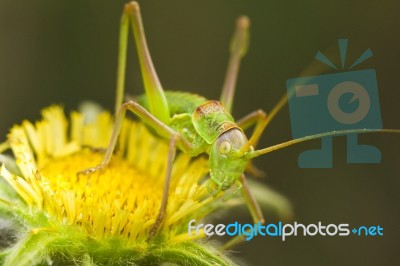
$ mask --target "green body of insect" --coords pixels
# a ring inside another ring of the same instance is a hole
[[[219,101],[213,101],[207,100],[203,97],[191,93],[166,91],[165,94],[170,112],[171,118],[169,126],[178,132],[192,144],[192,149],[187,152],[194,157],[201,153],[205,152],[209,154],[210,179],[217,184],[217,190],[225,190],[231,187],[239,178],[244,171],[248,160],[244,156],[240,156],[242,148],[248,141],[242,130],[234,123],[234,119]],[[146,96],[142,95],[136,99],[144,108],[148,109],[148,102]],[[180,147],[183,151],[185,147]]]
[[[138,3],[132,2],[125,5],[121,21],[119,45],[115,125],[111,139],[102,162],[98,166],[80,171],[78,174],[89,174],[107,167],[114,150],[126,111],[131,111],[138,117],[154,132],[159,136],[169,141],[169,151],[164,189],[159,214],[150,233],[150,238],[155,235],[164,217],[167,205],[172,167],[177,148],[194,157],[202,153],[209,154],[210,181],[206,185],[212,193],[216,194],[231,187],[235,184],[237,189],[230,195],[232,196],[241,189],[255,221],[264,221],[261,211],[248,188],[243,174],[251,157],[249,152],[253,151],[252,146],[256,143],[267,123],[264,112],[255,112],[241,120],[243,125],[237,124],[230,114],[238,70],[241,59],[247,50],[249,22],[248,18],[243,16],[238,19],[237,26],[231,44],[231,55],[220,101],[210,101],[198,95],[180,92],[165,92],[162,87],[154,68],[147,45]],[[145,91],[144,95],[140,96],[134,101],[123,102],[127,48],[129,25],[131,25],[135,39]],[[241,128],[256,124],[255,132],[249,140],[247,139]]]
[[[288,102],[285,95],[271,111],[268,116],[261,110],[255,111],[235,122],[230,113],[232,106],[237,75],[241,59],[247,51],[249,22],[248,18],[243,16],[238,19],[236,29],[230,47],[231,54],[221,96],[219,101],[210,101],[201,96],[189,93],[164,91],[154,68],[148,49],[142,23],[139,6],[135,1],[125,5],[121,21],[119,45],[115,125],[111,139],[102,163],[95,167],[80,171],[78,174],[88,174],[106,168],[112,156],[127,109],[131,111],[153,131],[159,136],[169,141],[169,153],[163,194],[159,213],[150,233],[150,238],[154,236],[162,221],[166,211],[172,167],[177,148],[194,157],[202,153],[209,153],[209,168],[212,188],[216,194],[231,187],[236,184],[238,189],[231,194],[233,195],[240,189],[255,222],[265,222],[259,207],[247,185],[244,173],[247,167],[251,170],[249,159],[304,141],[341,134],[373,132],[399,132],[399,130],[374,130],[370,129],[350,130],[323,133],[292,140],[259,150],[253,150],[265,128],[275,115]],[[135,39],[145,91],[144,95],[140,96],[134,101],[123,103],[129,24],[132,27]],[[254,125],[255,129],[248,140],[242,131]]]

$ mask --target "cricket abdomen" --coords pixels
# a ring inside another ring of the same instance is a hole
[[[178,114],[184,114],[182,113],[192,114],[198,106],[207,101],[207,99],[199,95],[187,92],[173,91],[164,91],[167,100],[170,113],[171,116]],[[142,94],[135,99],[138,103],[148,110],[148,103],[145,94]]]

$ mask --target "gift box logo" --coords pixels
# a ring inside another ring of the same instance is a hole
[[[376,73],[373,69],[349,71],[372,56],[371,49],[366,50],[345,72],[345,62],[347,46],[347,39],[339,39],[339,49],[341,60],[341,70],[319,51],[316,55],[316,59],[340,72],[316,76],[297,78],[287,80],[286,85],[289,101],[289,106],[293,139],[309,135],[332,131],[368,128],[378,129],[382,128]],[[323,137],[321,149],[303,151],[298,158],[298,163],[300,168],[332,168],[332,137]],[[357,134],[347,134],[347,163],[379,163],[381,159],[381,153],[376,147],[369,145],[359,145],[357,139]]]

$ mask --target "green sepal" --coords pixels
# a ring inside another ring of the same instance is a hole
[[[202,244],[194,242],[184,242],[179,244],[171,245],[167,245],[159,246],[155,249],[151,250],[145,261],[146,265],[152,265],[156,262],[156,265],[163,263],[171,263],[174,265],[200,265],[204,266],[219,265],[237,265],[226,257],[219,251],[218,251],[213,247],[207,244]]]
[[[120,237],[112,237],[100,239],[93,239],[80,227],[76,225],[65,225],[52,222],[43,211],[34,211],[23,207],[7,209],[4,205],[0,208],[0,215],[14,222],[13,227],[19,227],[19,237],[17,242],[4,250],[0,254],[0,260],[4,266],[65,265],[122,265],[158,265],[166,263],[171,263],[175,265],[235,265],[231,261],[210,245],[194,242],[186,242],[174,244],[161,243],[155,239],[149,243],[141,241],[137,242]]]

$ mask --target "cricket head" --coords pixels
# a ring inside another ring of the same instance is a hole
[[[210,175],[212,180],[221,190],[225,190],[231,187],[245,170],[248,160],[245,156],[246,151],[241,151],[248,141],[244,133],[239,128],[233,128],[218,136],[214,143],[212,145],[209,154],[209,161]]]

